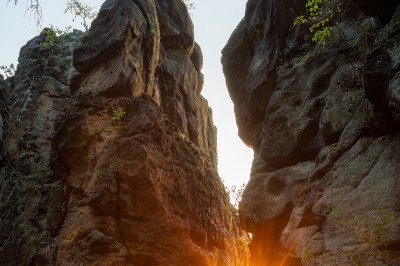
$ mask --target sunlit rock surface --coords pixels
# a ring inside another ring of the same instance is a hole
[[[396,8],[400,1],[379,1],[380,9],[375,8],[377,1],[344,1],[341,16],[334,19],[339,23],[333,30],[333,37],[325,46],[312,44],[308,24],[293,26],[296,16],[304,14],[306,1],[248,0],[245,17],[237,27],[223,51],[222,62],[231,98],[235,105],[235,112],[240,136],[245,143],[254,147],[255,154],[249,182],[245,190],[239,208],[241,223],[253,237],[250,246],[253,265],[350,265],[357,260],[363,265],[400,265],[400,133],[399,61],[400,51],[399,27],[400,15]]]
[[[0,265],[182,265],[249,266],[248,237],[239,230],[232,216],[226,192],[217,172],[216,133],[208,103],[200,94],[203,83],[201,49],[194,41],[192,22],[182,1],[106,0],[87,34],[76,31],[55,47],[42,47],[43,35],[32,39],[21,50],[17,72],[12,79],[0,80],[0,95],[2,102],[1,116],[4,126],[0,123],[2,142],[1,150],[2,156],[0,180]]]

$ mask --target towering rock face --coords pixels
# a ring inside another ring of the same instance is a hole
[[[306,1],[248,0],[245,16],[232,35],[223,52],[222,61],[230,95],[235,105],[235,111],[240,136],[245,143],[254,147],[255,154],[250,178],[239,207],[241,221],[247,231],[252,232],[251,251],[253,265],[354,265],[358,263],[369,265],[398,265],[400,261],[400,133],[400,106],[398,74],[399,70],[399,35],[398,30],[400,11],[393,12],[399,1],[387,1],[378,9],[374,9],[376,1],[343,1],[341,16],[335,19],[339,24],[333,28],[333,38],[324,46],[310,43],[309,24],[293,26],[296,17],[305,14]]]
[[[0,265],[24,265],[35,264],[33,257],[41,257],[42,261],[37,260],[36,264],[54,265],[57,252],[57,237],[66,214],[67,207],[64,181],[54,174],[49,164],[54,134],[54,124],[57,117],[67,111],[71,102],[71,93],[68,85],[72,72],[72,49],[78,44],[81,32],[75,31],[66,38],[62,45],[52,48],[41,45],[47,38],[43,35],[34,38],[21,48],[18,67],[15,76],[6,80],[1,86],[3,107],[1,115],[4,119],[4,134],[2,138],[1,149],[2,157],[0,177]]]
[[[43,47],[44,34],[35,38],[22,47],[16,77],[0,83],[1,97],[7,108],[1,114],[5,121],[2,149],[3,158],[0,178],[0,265],[240,265],[248,265],[247,237],[237,227],[230,211],[227,195],[216,170],[216,132],[207,102],[200,94],[203,82],[201,49],[194,42],[192,22],[182,1],[120,0],[107,0],[102,6],[89,31],[85,34],[76,31],[54,47]]]

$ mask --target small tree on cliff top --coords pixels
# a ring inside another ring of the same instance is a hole
[[[97,16],[97,12],[94,11],[94,7],[91,7],[85,4],[84,4],[77,0],[71,0],[67,3],[67,7],[64,12],[65,13],[69,12],[75,16],[73,20],[74,20],[78,17],[82,19],[83,22],[81,23],[87,32],[89,28],[89,21],[93,20]]]
[[[93,20],[97,16],[97,12],[94,11],[94,7],[91,7],[83,3],[78,0],[70,0],[67,2],[67,6],[63,13],[69,12],[74,15],[74,21],[77,17],[82,19],[83,22],[81,24],[84,26],[85,30],[89,30],[89,21]],[[27,11],[30,11],[30,15],[33,15],[37,26],[40,28],[40,24],[42,20],[42,11],[39,0],[27,0]],[[15,5],[18,3],[18,0],[13,0]],[[6,1],[11,2],[11,0]]]
[[[342,13],[342,8],[343,0],[308,0],[306,5],[308,16],[303,16],[305,15],[298,16],[294,22],[294,26],[300,23],[310,23],[309,29],[312,34],[312,41],[319,44],[325,45],[327,40],[332,36],[332,19],[338,14]]]
[[[97,14],[94,15],[93,8],[86,5],[76,0],[70,0],[67,5],[65,12],[69,11],[74,14],[75,14],[75,18],[80,16],[83,20],[82,26],[83,25],[87,31],[88,28],[87,19],[94,19]],[[33,15],[36,23],[39,28],[42,19],[42,10],[40,5],[39,0],[27,0],[27,11],[29,10],[31,15]],[[194,3],[190,0],[182,0],[186,6],[189,11],[195,9]],[[13,0],[16,6],[18,0]],[[8,0],[6,1],[11,2],[12,0]]]
[[[189,11],[192,10],[196,9],[195,8],[195,7],[194,3],[189,0],[183,0],[183,2],[184,2],[186,6]]]
[[[42,20],[42,10],[38,0],[27,0],[27,11],[30,11],[30,15],[33,15],[37,26],[39,27]],[[17,4],[18,0],[13,0],[15,5]],[[8,0],[8,2],[11,2],[11,0]]]

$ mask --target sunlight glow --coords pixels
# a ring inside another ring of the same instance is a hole
[[[218,167],[219,173],[226,186],[230,187],[234,185],[238,187],[242,184],[248,182],[249,178],[253,154],[252,147],[248,147],[242,142],[238,136],[238,131],[234,114],[234,108],[229,96],[222,70],[221,59],[221,51],[227,42],[231,34],[244,16],[246,1],[242,0],[221,0],[217,1],[197,0],[193,0],[196,9],[192,11],[192,17],[195,29],[195,39],[199,44],[202,49],[204,60],[203,72],[205,80],[202,95],[208,100],[209,104],[213,111],[213,118],[218,130]]]

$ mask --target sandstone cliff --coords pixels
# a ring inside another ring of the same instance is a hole
[[[6,80],[0,79],[1,118],[0,227],[0,265],[189,265],[248,265],[247,237],[238,229],[230,211],[228,197],[217,173],[216,132],[207,102],[200,94],[203,83],[201,49],[194,41],[193,26],[183,1],[119,0],[106,0],[87,34],[76,31],[54,47],[43,47],[44,34],[34,38],[21,49],[16,75]]]
[[[232,35],[223,52],[222,62],[230,94],[235,106],[235,112],[240,136],[245,143],[254,147],[255,154],[249,182],[244,192],[239,208],[241,222],[247,231],[252,233],[251,247],[252,265],[400,265],[400,113],[399,74],[400,37],[399,33],[400,9],[396,11],[399,1],[343,1],[342,11],[333,30],[333,38],[324,46],[311,43],[309,30],[310,24],[292,25],[297,16],[304,14],[306,1],[268,0],[248,0],[245,16]]]

